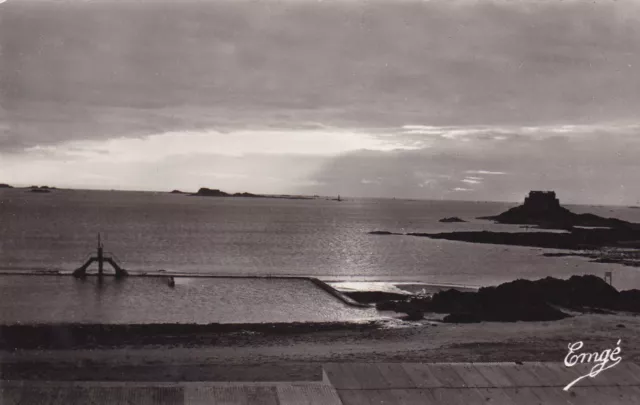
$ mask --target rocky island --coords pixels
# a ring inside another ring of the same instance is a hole
[[[468,222],[458,217],[447,217],[439,220],[439,222],[444,223],[463,223]]]
[[[503,224],[532,225],[537,228],[557,230],[552,233],[540,230],[521,232],[463,231],[436,233],[409,233],[405,235],[475,243],[523,246],[556,249],[601,251],[595,259],[592,252],[587,256],[597,262],[618,263],[629,266],[639,266],[638,253],[640,246],[640,224],[629,222],[614,218],[605,218],[591,214],[576,214],[561,206],[554,192],[531,191],[522,205],[510,209],[499,215],[479,218],[491,220]],[[603,248],[625,249],[625,254],[617,259],[611,256],[610,252],[603,252]],[[391,232],[379,230],[369,233],[377,235],[397,235]],[[584,253],[571,253],[571,255],[584,256]]]
[[[0,189],[3,188],[14,188],[10,185],[5,183],[0,183]]]
[[[268,195],[254,194],[246,192],[231,194],[217,189],[203,188],[205,187],[199,189],[197,193],[187,194],[191,196],[216,197],[234,197],[257,198],[269,198],[292,199],[313,199],[313,197],[302,196],[280,195]]]
[[[55,187],[43,186],[37,187],[39,186],[31,186],[29,189],[30,192],[37,193],[49,193],[53,190],[55,190]]]
[[[505,212],[495,216],[481,217],[478,219],[483,219],[492,220],[498,223],[505,224],[512,224],[535,225],[542,228],[553,229],[565,229],[569,230],[576,227],[626,228],[625,229],[633,228],[640,229],[640,225],[631,223],[615,218],[605,218],[590,214],[576,214],[561,206],[559,200],[554,191],[531,191],[522,205],[512,208]]]

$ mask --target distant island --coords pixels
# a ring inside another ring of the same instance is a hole
[[[37,193],[50,193],[51,191],[56,189],[55,187],[43,186],[31,186],[29,189],[30,192]]]
[[[439,220],[439,222],[444,223],[463,223],[468,222],[458,217],[446,217],[448,218],[443,218]]]
[[[270,195],[254,194],[246,192],[238,193],[230,194],[232,193],[227,193],[218,189],[200,188],[197,193],[187,194],[190,196],[213,197],[233,197],[256,198],[273,198],[286,199],[307,200],[314,199],[314,197],[303,196],[281,195]]]
[[[0,188],[14,188],[11,185],[4,183],[0,183]]]

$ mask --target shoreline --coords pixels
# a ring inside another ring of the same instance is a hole
[[[380,321],[363,320],[348,322],[302,322],[280,323],[221,323],[203,324],[181,323],[152,323],[140,324],[68,323],[46,324],[42,323],[26,324],[0,324],[0,350],[37,349],[81,349],[103,347],[114,347],[160,345],[187,345],[210,344],[220,340],[225,341],[242,335],[261,336],[282,336],[346,330],[362,332],[380,327]]]
[[[510,362],[549,361],[560,362],[565,358],[569,342],[584,341],[586,350],[599,351],[615,346],[618,339],[622,340],[622,357],[624,362],[640,361],[640,317],[628,314],[603,315],[597,314],[586,314],[553,322],[519,322],[509,323],[485,322],[478,324],[441,324],[413,323],[401,328],[376,328],[364,330],[328,330],[302,334],[238,334],[214,340],[207,336],[194,336],[198,342],[189,345],[168,341],[161,344],[113,347],[108,346],[77,349],[0,350],[0,378],[5,380],[116,381],[285,381],[318,379],[319,365],[330,362]]]

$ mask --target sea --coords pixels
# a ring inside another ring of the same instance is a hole
[[[396,232],[442,232],[464,230],[523,231],[520,226],[496,224],[476,217],[499,214],[517,203],[345,198],[341,202],[328,198],[300,199],[203,197],[155,192],[77,190],[55,190],[49,193],[33,193],[18,188],[0,190],[0,273],[57,271],[70,272],[77,268],[95,251],[99,233],[106,252],[111,252],[128,271],[135,272],[170,272],[232,276],[311,276],[338,285],[360,286],[402,283],[440,284],[475,287],[493,285],[520,278],[537,279],[549,276],[566,278],[572,275],[591,274],[602,276],[609,271],[613,272],[613,285],[619,289],[640,288],[640,269],[614,264],[594,263],[579,257],[545,257],[542,253],[554,251],[548,249],[469,243],[398,235],[370,235],[369,231],[382,230]],[[640,210],[627,207],[573,205],[566,208],[578,213],[589,212],[640,223]],[[467,223],[440,223],[440,218],[454,216],[464,219]]]
[[[521,278],[535,279],[548,276],[567,277],[573,274],[602,274],[606,271],[614,271],[614,281],[620,287],[640,287],[640,271],[618,265],[592,263],[582,258],[541,256],[550,249],[480,244],[404,236],[369,235],[369,231],[382,230],[394,232],[444,232],[462,230],[524,231],[518,226],[496,224],[476,217],[499,214],[517,203],[345,198],[342,202],[323,198],[305,200],[262,198],[224,198],[148,192],[76,190],[56,190],[50,193],[31,193],[21,189],[0,189],[0,271],[75,270],[95,251],[99,233],[106,251],[113,253],[127,270],[203,273],[221,275],[272,275],[313,276],[329,281],[408,281],[485,286]],[[640,223],[640,210],[626,207],[586,206],[566,206],[576,213],[588,212]],[[440,223],[439,219],[454,216],[464,219],[468,223]]]

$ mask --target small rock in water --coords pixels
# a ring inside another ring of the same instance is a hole
[[[440,218],[439,222],[446,223],[462,223],[466,222],[466,221],[458,217],[449,217],[441,219]]]

